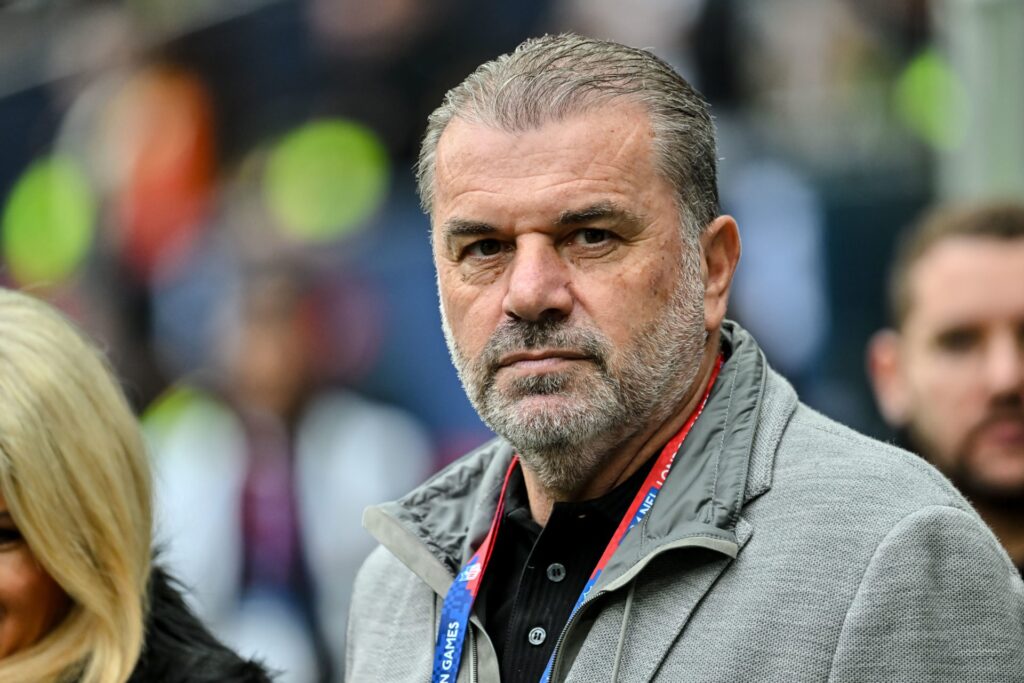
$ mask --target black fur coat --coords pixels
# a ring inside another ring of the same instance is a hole
[[[258,663],[243,659],[216,639],[188,607],[172,579],[161,569],[154,567],[149,586],[150,612],[147,622],[144,648],[129,683],[268,683],[272,680],[266,670]]]

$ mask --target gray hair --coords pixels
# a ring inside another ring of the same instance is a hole
[[[621,98],[642,105],[648,113],[660,170],[676,189],[680,213],[688,238],[698,235],[719,213],[716,167],[715,131],[706,100],[664,61],[645,50],[570,34],[560,34],[528,39],[511,52],[481,65],[461,83],[447,93],[441,106],[430,115],[415,171],[423,210],[429,214],[433,206],[435,159],[438,142],[449,123],[455,118],[512,132],[535,129],[548,122],[559,121]]]

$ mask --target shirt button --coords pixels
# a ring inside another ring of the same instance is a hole
[[[547,578],[551,581],[557,583],[565,579],[567,574],[566,568],[561,563],[553,563],[546,569]]]
[[[528,640],[531,645],[538,646],[543,644],[546,639],[546,630],[540,627],[535,627],[528,633]]]

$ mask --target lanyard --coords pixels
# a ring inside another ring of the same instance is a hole
[[[431,683],[455,683],[459,668],[472,605],[479,591],[503,515],[507,488],[512,474],[519,462],[516,455],[509,464],[489,531],[480,546],[454,580],[444,600],[436,644]],[[583,604],[616,550],[632,528],[642,521],[651,508],[664,483],[683,442],[703,410],[724,361],[723,357],[719,356],[702,399],[685,424],[665,446],[613,535],[576,602],[569,616],[570,621]],[[553,663],[553,653],[541,678],[541,683],[549,682]]]

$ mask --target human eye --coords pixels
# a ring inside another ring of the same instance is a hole
[[[478,258],[488,258],[498,255],[502,250],[502,246],[501,241],[491,238],[476,241],[465,247],[462,252],[463,257]]]
[[[946,330],[937,335],[935,341],[936,345],[940,350],[956,354],[965,353],[975,347],[980,341],[981,336],[979,331],[971,328],[954,328]]]
[[[602,245],[608,243],[612,238],[612,233],[607,230],[595,228],[583,228],[573,233],[570,239],[573,243],[588,246]]]
[[[19,529],[15,527],[0,527],[0,548],[15,544],[23,540],[23,537]]]

